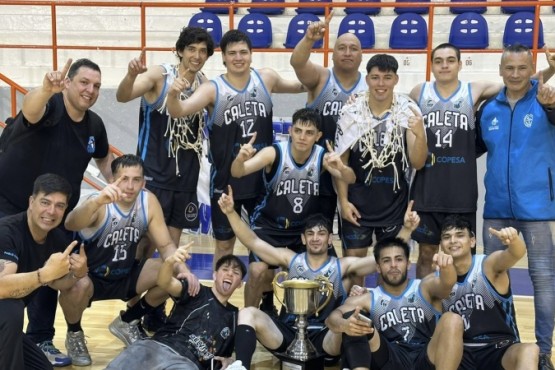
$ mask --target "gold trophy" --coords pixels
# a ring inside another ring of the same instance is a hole
[[[326,277],[320,276],[315,280],[286,280],[279,283],[278,278],[289,276],[286,271],[282,271],[275,276],[273,281],[274,293],[279,302],[285,307],[288,313],[297,315],[296,323],[297,327],[297,332],[294,341],[290,344],[285,353],[277,356],[282,362],[281,370],[320,370],[324,368],[322,355],[318,353],[314,346],[307,337],[306,329],[307,325],[307,317],[320,312],[329,302],[333,294],[333,286]],[[276,287],[284,291],[283,297],[283,301],[278,297]],[[321,304],[321,297],[325,295],[325,301]]]

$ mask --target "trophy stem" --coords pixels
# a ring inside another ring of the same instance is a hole
[[[300,314],[297,319],[297,331],[296,336],[294,340],[287,349],[286,354],[292,358],[302,361],[305,361],[317,355],[317,351],[313,345],[307,337],[306,332],[307,323],[306,319],[306,315]]]

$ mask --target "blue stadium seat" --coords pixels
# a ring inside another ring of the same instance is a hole
[[[486,49],[489,45],[489,40],[488,25],[484,17],[478,13],[466,12],[468,13],[463,13],[456,16],[451,25],[449,38],[449,42],[461,49]]]
[[[313,14],[309,13],[305,13],[303,14],[299,14],[293,17],[288,25],[288,29],[284,46],[287,48],[294,48],[297,44],[304,36],[307,28],[310,23],[320,21],[319,17]],[[314,48],[321,48],[323,44],[323,39],[314,44]]]
[[[222,37],[222,26],[219,17],[215,14],[207,12],[201,12],[193,15],[190,20],[188,26],[193,26],[200,27],[206,29],[211,36],[213,40],[216,47],[219,46],[220,41]]]
[[[238,25],[238,29],[242,31],[248,35],[251,41],[253,48],[267,48],[271,46],[272,42],[272,27],[270,19],[265,14],[253,13],[252,14],[248,14],[242,17]]]
[[[533,44],[534,13],[526,12],[521,12],[510,15],[506,23],[503,38],[503,45],[506,46],[519,43],[528,47],[528,48],[532,48]],[[538,39],[538,48],[541,48],[546,44],[544,43],[543,26],[540,19]]]
[[[426,7],[395,7],[394,9],[395,13],[400,14],[410,13],[421,14],[428,14],[430,8]],[[415,2],[414,0],[395,0],[396,3],[408,3]],[[420,0],[417,2],[430,2],[430,0]]]
[[[307,8],[296,8],[297,15],[298,14],[304,14],[308,13],[316,15],[321,15],[325,14],[325,8],[323,7],[315,7],[311,8],[305,7]],[[297,2],[302,3],[331,3],[331,0],[300,0]]]
[[[375,43],[375,38],[374,25],[370,17],[364,14],[360,13],[352,13],[345,16],[342,20],[339,26],[338,32],[338,36],[348,32],[355,34],[361,42],[361,47],[364,49],[372,48]]]
[[[481,14],[485,13],[487,9],[487,7],[486,6],[480,7],[475,6],[477,7],[451,7],[449,8],[451,13],[456,14],[460,14],[470,12]],[[482,2],[486,3],[487,0],[451,0],[452,3],[476,2]]]
[[[512,14],[520,12],[529,12],[534,13],[535,11],[535,7],[533,6],[501,6],[501,11],[506,14]],[[509,3],[512,1],[519,1],[517,0],[502,0],[500,1]]]
[[[427,24],[423,17],[418,14],[410,13],[405,13],[396,17],[392,23],[389,44],[390,48],[395,49],[419,49],[426,48],[428,40],[427,29]]]
[[[217,14],[229,14],[229,10],[228,6],[230,1],[228,0],[204,0],[205,3],[213,4],[214,3],[220,3],[226,7],[218,7],[210,8],[208,7],[200,8],[201,11],[206,12]],[[234,8],[234,13],[236,13],[238,8]]]
[[[359,13],[360,13],[368,15],[376,15],[380,13],[381,8],[379,7],[356,7],[349,8],[347,7],[343,9],[346,14]],[[379,3],[382,1],[380,0],[348,0],[345,2],[350,3],[366,3],[370,2]]]
[[[281,7],[277,7],[273,8],[249,8],[247,9],[249,13],[260,13],[268,15],[278,15],[283,14],[285,8]],[[281,4],[285,3],[285,0],[254,0],[250,1],[253,3],[264,4],[269,4],[276,3]]]

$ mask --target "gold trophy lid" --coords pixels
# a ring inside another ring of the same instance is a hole
[[[310,289],[316,289],[320,287],[320,282],[311,280],[298,280],[294,279],[292,280],[287,280],[282,282],[281,285],[285,288]]]

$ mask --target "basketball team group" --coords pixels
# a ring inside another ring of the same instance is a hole
[[[207,77],[201,70],[217,46],[204,28],[183,27],[175,44],[176,62],[146,67],[143,53],[131,61],[115,95],[119,103],[140,99],[137,153],[113,156],[102,117],[92,111],[101,87],[101,68],[90,59],[69,60],[60,70],[47,72],[41,85],[24,95],[21,111],[7,121],[0,142],[0,370],[41,370],[61,366],[88,366],[93,363],[82,324],[84,311],[96,300],[121,299],[127,306],[107,327],[126,347],[106,368],[151,370],[250,369],[258,343],[274,354],[284,353],[298,334],[298,316],[275,306],[272,281],[278,268],[286,272],[289,280],[317,280],[324,277],[334,288],[320,299],[329,301],[318,314],[308,316],[307,336],[327,365],[348,369],[397,370],[554,369],[551,358],[555,320],[555,88],[545,83],[555,74],[555,56],[546,51],[548,68],[537,72],[531,50],[520,44],[505,46],[498,63],[502,83],[460,81],[461,51],[451,43],[440,44],[430,53],[433,81],[420,83],[407,94],[396,91],[398,62],[391,54],[367,54],[366,75],[359,71],[363,56],[360,40],[349,32],[336,38],[330,68],[311,62],[312,47],[328,32],[331,19],[310,24],[289,58],[297,80],[284,79],[272,68],[253,68],[250,37],[238,30],[228,30],[219,43],[225,74]],[[194,242],[179,246],[183,229],[199,228],[198,181],[203,155],[210,161],[210,208],[215,245],[212,284],[203,285],[188,266]],[[536,343],[521,343],[516,320],[509,269],[526,257],[533,286]],[[274,139],[272,94],[306,95],[306,106],[293,112],[286,141]],[[109,185],[91,195],[80,197],[81,182],[91,158]],[[54,322],[58,303],[67,324],[64,353],[54,346]],[[485,185],[482,240],[476,239],[478,180]],[[408,278],[410,246],[417,241],[416,279]],[[237,308],[228,300],[244,282],[244,308]],[[331,240],[336,218],[343,256],[338,256]],[[249,250],[248,265],[233,252],[237,240]],[[476,158],[486,156],[486,176],[478,178]],[[376,287],[365,287],[365,277],[377,273]],[[134,132],[137,118],[127,117],[129,131]],[[174,305],[167,317],[165,304],[170,297]],[[475,254],[476,244],[484,245],[484,254]]]

